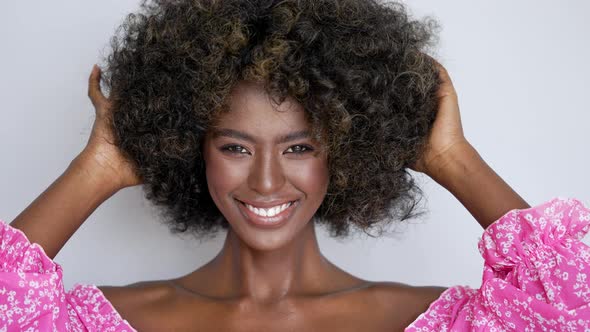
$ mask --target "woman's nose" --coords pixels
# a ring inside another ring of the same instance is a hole
[[[265,152],[255,155],[254,162],[251,167],[251,168],[248,180],[248,184],[251,189],[262,195],[267,195],[278,192],[285,182],[285,175],[279,158],[276,154],[276,152]]]

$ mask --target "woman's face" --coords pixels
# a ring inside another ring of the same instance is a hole
[[[290,242],[309,222],[325,197],[329,179],[326,150],[316,141],[312,140],[309,125],[305,118],[303,106],[290,97],[279,106],[273,105],[261,86],[255,83],[242,81],[233,89],[229,112],[221,115],[208,133],[204,143],[204,152],[208,189],[216,205],[228,221],[233,231],[250,247],[259,250],[271,250],[279,248]]]

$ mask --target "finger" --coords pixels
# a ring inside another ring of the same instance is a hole
[[[438,71],[438,74],[441,81],[441,85],[437,93],[437,97],[441,98],[448,96],[456,96],[456,92],[452,81],[448,72],[444,66],[430,55],[424,53],[424,55],[432,61],[435,65]]]
[[[92,102],[95,107],[101,105],[102,105],[106,102],[106,98],[104,96],[101,91],[100,84],[101,72],[99,67],[95,64],[92,70],[89,78],[88,89],[88,95]]]

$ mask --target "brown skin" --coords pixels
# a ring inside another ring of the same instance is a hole
[[[122,316],[140,331],[161,330],[190,331],[302,331],[325,330],[352,331],[389,331],[402,330],[429,306],[445,288],[438,287],[415,287],[389,282],[371,282],[354,277],[329,262],[320,252],[311,218],[325,194],[328,179],[325,154],[320,145],[306,138],[279,144],[274,140],[280,135],[308,128],[299,105],[291,100],[278,106],[289,110],[282,112],[274,111],[255,84],[238,85],[230,112],[220,117],[216,127],[246,132],[255,138],[252,142],[209,134],[204,145],[210,193],[231,226],[221,252],[208,263],[195,271],[177,279],[139,283],[121,287],[100,287]],[[90,76],[89,95],[96,109],[96,120],[87,146],[58,179],[10,224],[24,231],[30,240],[40,244],[52,259],[95,208],[120,189],[141,183],[129,164],[112,144],[112,135],[108,129],[109,103],[99,90],[100,72],[96,67]],[[439,92],[440,105],[427,151],[413,169],[425,173],[447,189],[463,204],[484,228],[510,209],[530,207],[484,161],[464,137],[460,119],[457,96],[447,71],[440,65],[443,84]],[[250,225],[238,208],[237,198],[256,201],[275,199],[300,200],[287,225],[275,230],[262,230]],[[241,146],[242,156],[218,149],[229,143]],[[310,145],[315,150],[294,155],[298,144]]]
[[[437,94],[439,99],[439,107],[434,125],[430,135],[427,151],[417,163],[413,169],[427,175],[454,195],[472,215],[484,229],[507,212],[513,209],[525,209],[531,206],[522,198],[488,165],[464,136],[460,116],[457,93],[446,69],[437,62],[442,83]]]
[[[328,174],[326,154],[319,143],[313,141],[308,137],[277,144],[278,137],[285,134],[310,130],[302,107],[291,101],[281,104],[278,112],[272,108],[261,88],[253,84],[241,83],[232,95],[231,111],[221,116],[215,127],[221,130],[231,129],[252,137],[252,141],[220,135],[208,135],[204,144],[204,154],[209,191],[215,203],[228,221],[230,225],[222,251],[212,261],[188,279],[213,280],[212,284],[207,283],[207,296],[234,299],[243,298],[254,303],[275,303],[296,294],[305,294],[323,289],[331,282],[328,277],[336,270],[320,253],[313,224],[310,220],[321,203],[327,190]],[[283,227],[271,230],[261,229],[248,222],[243,205],[237,200],[252,202],[278,201],[275,205],[297,201],[289,222]],[[305,147],[309,150],[300,153],[294,152]]]

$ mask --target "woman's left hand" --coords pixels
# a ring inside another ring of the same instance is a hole
[[[469,144],[464,136],[461,121],[457,95],[450,77],[446,69],[439,63],[433,59],[438,67],[441,84],[437,92],[437,96],[439,100],[437,113],[433,127],[430,132],[426,148],[423,154],[411,168],[413,170],[433,177],[433,173],[439,171],[450,158],[444,158],[451,153],[455,153],[457,149],[463,148]]]

